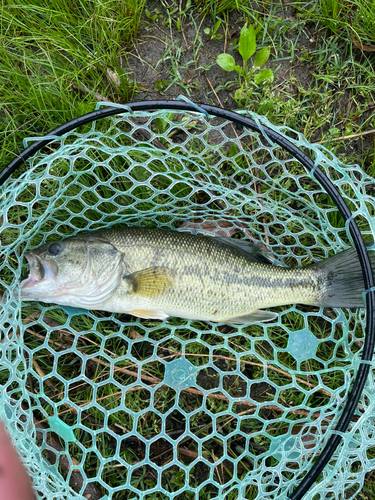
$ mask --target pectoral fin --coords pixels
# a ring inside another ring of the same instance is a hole
[[[245,315],[225,319],[223,322],[227,323],[240,324],[250,324],[257,323],[266,322],[274,320],[278,317],[278,314],[274,312],[263,310],[257,310]]]
[[[170,269],[165,267],[157,267],[153,268],[149,268],[130,274],[124,278],[131,284],[131,293],[134,293],[143,297],[154,298],[169,290],[173,283],[172,274]]]

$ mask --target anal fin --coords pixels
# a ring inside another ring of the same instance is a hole
[[[244,315],[243,315],[222,320],[222,322],[234,324],[250,324],[266,322],[274,320],[278,317],[278,314],[274,312],[263,310],[256,310],[252,312]]]
[[[131,310],[133,311],[128,311],[128,313],[134,315],[134,316],[146,319],[158,319],[162,320],[167,319],[168,315],[162,311],[152,310]]]

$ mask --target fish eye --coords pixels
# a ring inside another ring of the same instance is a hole
[[[61,243],[57,242],[53,243],[48,247],[48,252],[52,255],[56,255],[60,254],[62,250],[62,246]]]

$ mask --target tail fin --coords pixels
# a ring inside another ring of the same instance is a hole
[[[360,262],[355,248],[350,248],[323,261],[313,264],[314,269],[319,269],[325,272],[328,280],[328,287],[327,292],[318,305],[324,307],[336,307],[359,308],[364,307],[362,295],[365,289]],[[375,250],[370,250],[369,255],[373,273],[375,270]],[[366,245],[369,246],[374,245],[371,243]]]

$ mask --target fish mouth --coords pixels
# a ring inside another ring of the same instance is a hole
[[[57,269],[56,268],[56,264],[53,262],[45,260],[39,256],[31,252],[26,252],[25,256],[28,262],[29,266],[29,271],[24,275],[22,280],[20,284],[22,290],[34,287],[35,285],[39,284],[43,281],[52,281],[55,277]]]

